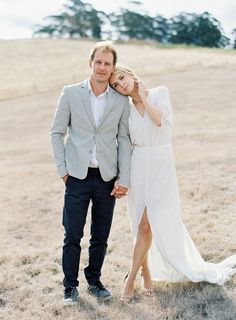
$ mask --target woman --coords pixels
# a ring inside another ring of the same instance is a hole
[[[110,78],[110,85],[121,94],[130,96],[132,100],[129,121],[130,134],[133,147],[132,151],[130,185],[128,196],[128,209],[132,230],[135,240],[132,264],[129,274],[125,277],[125,282],[120,299],[130,301],[134,295],[134,282],[136,275],[140,268],[143,280],[143,287],[146,294],[152,295],[153,291],[152,280],[162,280],[173,281],[190,280],[194,282],[205,281],[222,285],[236,272],[236,254],[217,264],[209,263],[204,261],[191,239],[181,218],[179,197],[174,158],[171,143],[172,113],[171,103],[168,88],[161,86],[147,90],[132,70],[126,67],[117,67]]]

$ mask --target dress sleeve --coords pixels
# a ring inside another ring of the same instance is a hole
[[[160,107],[160,109],[162,113],[161,124],[162,122],[161,126],[171,126],[171,128],[173,123],[172,120],[172,108],[169,91],[167,87],[161,86],[159,87],[157,87],[155,91],[156,100],[156,104],[159,109]]]

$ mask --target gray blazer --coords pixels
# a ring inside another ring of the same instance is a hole
[[[96,143],[97,157],[101,174],[104,181],[108,181],[117,176],[120,184],[128,187],[129,183],[131,148],[131,143],[129,135],[128,127],[129,107],[128,98],[119,94],[110,87],[109,89],[106,109],[98,126],[96,127],[92,111],[87,83],[87,79],[84,82],[64,87],[58,102],[51,129],[51,141],[53,157],[59,174],[62,177],[68,174],[83,180],[86,177],[91,157],[95,143]],[[68,129],[68,134],[65,145],[64,139]]]

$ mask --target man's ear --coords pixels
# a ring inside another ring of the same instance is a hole
[[[92,62],[93,61],[89,60],[89,65],[91,69],[92,66]]]
[[[116,67],[116,63],[115,65],[114,63],[112,73],[115,69]]]

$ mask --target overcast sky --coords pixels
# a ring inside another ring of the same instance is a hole
[[[32,27],[36,24],[41,24],[43,18],[49,15],[59,13],[63,9],[62,5],[68,2],[65,0],[12,0],[0,0],[0,39],[30,38],[32,34]],[[195,0],[143,0],[143,8],[147,10],[148,14],[153,15],[157,13],[162,15],[168,18],[180,12],[188,12],[201,13],[208,10],[214,17],[220,21],[223,28],[228,36],[233,28],[236,28],[236,0]],[[108,13],[116,10],[120,7],[128,7],[127,1],[105,0],[84,0],[84,2],[91,3],[95,9],[104,11]]]

